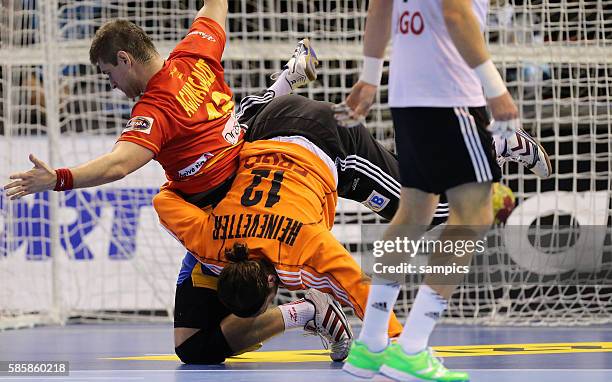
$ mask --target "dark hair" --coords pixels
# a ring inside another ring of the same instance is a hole
[[[89,51],[90,61],[93,65],[98,65],[100,60],[113,65],[117,65],[117,51],[125,51],[132,55],[136,60],[143,63],[149,61],[157,52],[155,47],[152,41],[141,28],[129,21],[125,20],[114,20],[106,23],[96,32]]]
[[[232,313],[239,317],[251,317],[261,309],[272,289],[268,285],[268,275],[273,274],[275,270],[270,263],[260,259],[248,259],[249,250],[246,244],[240,243],[234,243],[233,248],[225,250],[225,256],[231,263],[225,266],[219,276],[217,287],[218,296],[223,305]]]

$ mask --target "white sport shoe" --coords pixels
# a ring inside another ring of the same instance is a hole
[[[549,157],[544,148],[532,137],[524,130],[519,127],[514,133],[507,138],[502,138],[503,147],[502,151],[497,153],[497,163],[501,166],[508,161],[516,162],[524,166],[540,178],[547,178],[552,174],[552,169]]]
[[[290,59],[282,69],[287,71],[286,79],[292,90],[294,90],[307,84],[317,78],[316,67],[319,62],[308,38],[302,39],[304,40],[299,41]],[[272,74],[271,78],[275,80],[282,72]]]
[[[330,347],[331,352],[329,357],[336,362],[342,362],[348,355],[353,338],[353,334],[348,320],[339,303],[330,295],[314,289],[309,289],[306,293],[304,299],[312,303],[315,307],[315,314],[314,319],[309,321],[304,328],[307,332],[318,335],[323,339],[325,345]]]

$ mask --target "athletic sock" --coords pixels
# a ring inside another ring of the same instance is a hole
[[[273,84],[267,90],[271,90],[275,93],[275,97],[277,97],[289,94],[292,92],[292,88],[286,78],[289,70],[285,69],[281,73],[277,78]]]
[[[358,339],[363,342],[371,352],[379,352],[383,350],[387,347],[389,341],[388,336],[388,330],[390,318],[394,306],[399,294],[400,286],[398,283],[382,279],[373,279],[371,285],[364,317],[363,326]]]
[[[409,354],[415,354],[427,348],[429,337],[442,313],[447,308],[447,301],[439,295],[439,294],[426,284],[422,284],[419,288],[418,292],[405,324],[403,331],[398,340],[404,351]]]
[[[303,299],[301,299],[286,304],[280,305],[279,308],[281,311],[285,325],[285,330],[296,328],[303,328],[309,320],[314,319],[315,313],[315,308],[313,304]]]

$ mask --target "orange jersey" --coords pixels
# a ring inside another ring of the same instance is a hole
[[[238,166],[238,155],[242,141],[242,132],[234,116],[234,104],[231,90],[224,81],[224,73],[221,63],[226,37],[222,27],[210,18],[199,17],[195,20],[187,35],[176,47],[165,62],[163,68],[150,79],[144,93],[132,110],[131,116],[118,141],[130,141],[153,151],[156,159],[163,167],[170,182],[167,188],[176,189],[188,194],[194,194],[208,190],[220,184],[234,174]]]
[[[284,287],[291,290],[315,288],[331,294],[344,305],[351,306],[359,317],[363,318],[369,290],[369,281],[348,251],[335,239],[330,231],[334,221],[337,196],[335,181],[330,170],[322,160],[306,148],[292,143],[272,141],[258,141],[245,144],[240,154],[240,165],[235,179],[226,197],[213,209],[206,212],[191,204],[186,202],[175,193],[163,190],[153,201],[161,222],[210,272],[218,274],[228,262],[224,255],[225,249],[232,247],[235,242],[246,242],[252,258],[264,258],[273,264]],[[401,326],[393,316],[390,335],[395,336],[401,332]]]

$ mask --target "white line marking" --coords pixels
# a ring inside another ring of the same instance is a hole
[[[239,372],[248,373],[259,372],[261,373],[270,372],[274,373],[281,372],[305,373],[303,372],[317,373],[334,372],[340,369],[191,369],[187,370],[167,369],[155,369],[149,370],[131,369],[129,370],[79,370],[75,371],[71,370],[70,373],[84,373],[82,374],[93,373],[117,372],[126,373],[137,373],[141,372],[156,373],[187,373],[196,372],[200,373],[205,372],[214,372],[218,373],[225,372]],[[548,369],[516,369],[457,369],[470,372],[487,371],[512,372],[520,371],[527,372],[557,372],[561,371],[566,372],[610,372],[612,369],[562,369],[558,368]],[[25,377],[16,377],[20,379]]]

